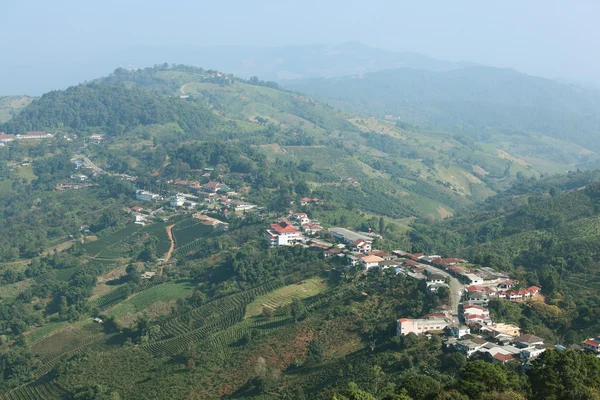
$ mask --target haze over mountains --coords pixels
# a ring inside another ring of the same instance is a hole
[[[380,117],[396,119],[428,129],[439,129],[467,135],[483,141],[498,133],[513,135],[545,135],[574,142],[592,149],[599,149],[600,120],[598,116],[600,109],[600,92],[594,89],[527,75],[511,69],[504,69],[482,66],[474,66],[443,71],[431,71],[408,68],[392,69],[365,74],[331,79],[312,79],[285,83],[286,87],[302,92],[335,106]]]
[[[311,45],[272,47],[240,46],[191,47],[187,46],[134,46],[121,51],[99,53],[94,49],[81,49],[77,51],[76,61],[69,61],[69,54],[41,53],[38,57],[27,62],[19,59],[9,61],[0,65],[0,76],[12,77],[0,86],[0,95],[14,95],[19,94],[40,95],[49,90],[60,89],[110,73],[117,67],[127,67],[140,68],[168,62],[201,66],[218,69],[245,78],[256,75],[262,79],[271,80],[324,77],[337,77],[403,67],[433,71],[445,71],[475,65],[467,62],[461,63],[438,60],[421,54],[410,52],[394,52],[366,46],[357,42],[336,45],[318,44]]]

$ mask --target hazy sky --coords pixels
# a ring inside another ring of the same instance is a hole
[[[288,1],[284,0],[182,1],[128,0],[1,0],[2,30],[5,37],[2,43],[2,63],[27,66],[36,63],[81,62],[95,53],[123,50],[135,45],[248,45],[275,46],[292,44],[339,43],[354,41],[390,50],[410,50],[441,59],[471,61],[494,66],[512,67],[527,73],[549,77],[558,77],[600,83],[600,57],[598,53],[600,0],[582,0],[560,1],[545,0],[461,1],[396,0],[392,1],[316,0]],[[0,77],[0,86],[7,77]]]

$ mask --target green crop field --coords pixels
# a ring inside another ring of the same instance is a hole
[[[182,280],[175,282],[169,282],[152,287],[142,292],[126,301],[119,304],[108,313],[118,319],[127,314],[131,314],[142,311],[159,301],[166,302],[175,299],[186,297],[191,295],[195,288],[191,281],[187,280]]]
[[[84,250],[89,254],[93,256],[97,256],[103,251],[107,250],[111,246],[121,243],[126,240],[135,233],[141,229],[139,225],[132,224],[118,231],[113,234],[99,239],[93,242],[87,243],[83,245]],[[105,257],[108,258],[113,258],[111,257]]]
[[[245,318],[247,318],[258,315],[261,313],[264,307],[268,307],[275,309],[281,306],[291,303],[295,298],[302,299],[314,296],[326,289],[326,285],[321,278],[312,278],[299,283],[282,287],[266,294],[258,297],[251,303],[247,305]]]
[[[43,338],[49,335],[55,331],[69,324],[69,321],[61,321],[59,322],[55,322],[49,323],[40,328],[33,331],[27,335],[29,342],[34,343]]]
[[[172,232],[173,233],[176,246],[177,249],[191,243],[200,238],[204,237],[210,233],[213,229],[212,227],[204,224],[196,223],[196,224],[183,227],[184,228],[176,229],[177,225]]]

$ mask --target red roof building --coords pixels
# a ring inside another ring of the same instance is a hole
[[[7,142],[15,140],[15,135],[9,134],[3,133],[5,132],[0,132],[0,142]]]
[[[270,225],[272,229],[279,233],[294,233],[299,231],[286,220],[284,220],[277,224],[272,224]]]

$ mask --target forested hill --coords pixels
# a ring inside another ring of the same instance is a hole
[[[305,93],[335,106],[382,117],[386,115],[429,129],[442,129],[457,133],[462,133],[478,139],[485,139],[497,133],[522,134],[540,134],[574,142],[593,149],[600,149],[600,91],[526,75],[513,70],[488,67],[469,67],[454,70],[437,72],[405,68],[375,72],[359,77],[353,76],[329,79],[317,79],[286,83],[286,87]]]
[[[47,93],[27,107],[17,116],[0,127],[0,131],[21,134],[27,131],[53,129],[76,130],[86,130],[92,128],[103,128],[110,134],[116,135],[139,125],[161,124],[176,122],[188,132],[205,133],[219,122],[207,107],[199,103],[178,98],[162,96],[140,88],[117,83],[118,84],[84,84],[71,87],[63,91],[54,91]]]

